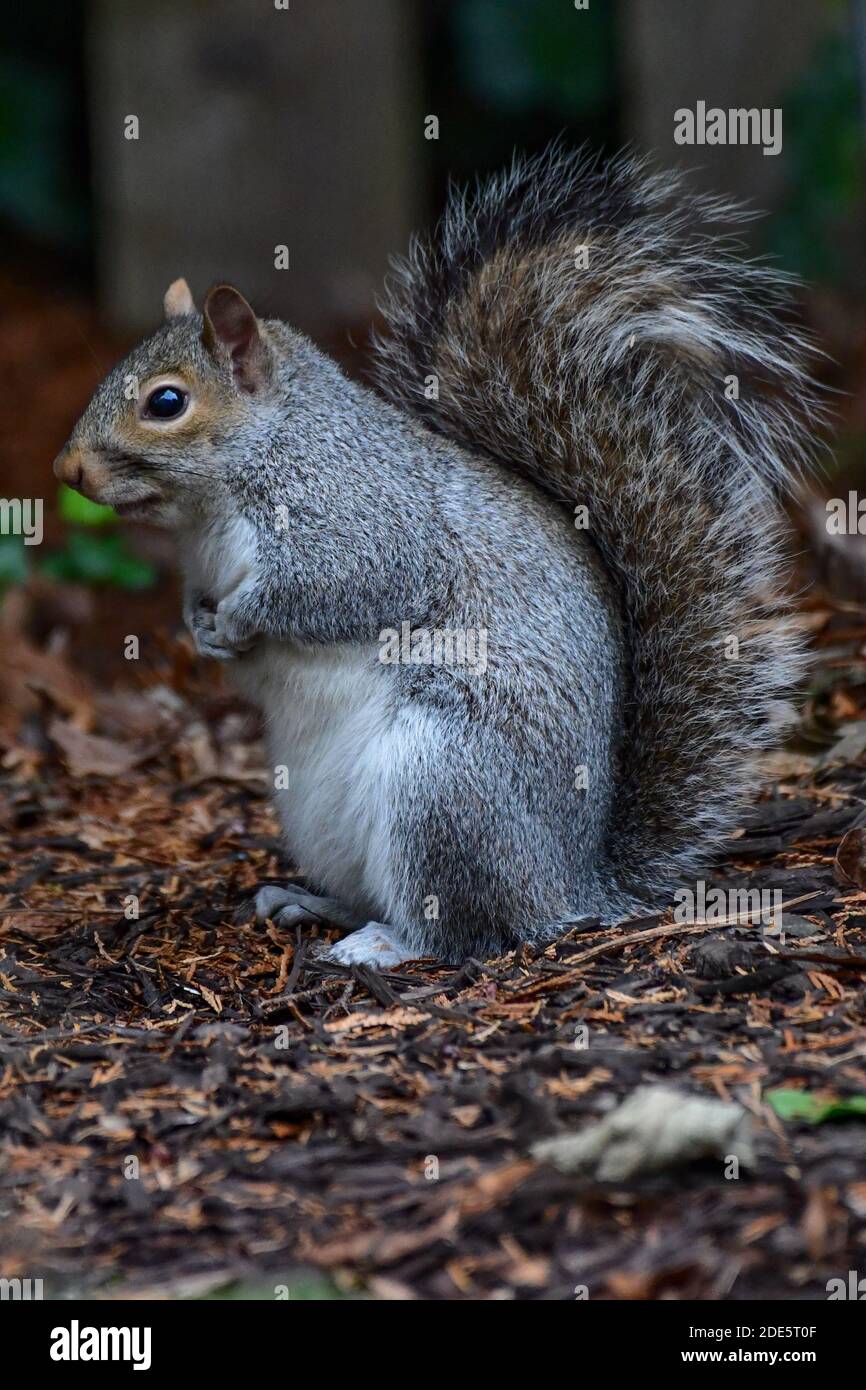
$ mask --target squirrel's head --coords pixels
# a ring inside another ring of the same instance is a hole
[[[243,296],[230,285],[218,285],[209,291],[201,314],[197,312],[185,280],[176,280],[164,296],[165,323],[118,364],[99,385],[53,466],[57,477],[92,500],[114,507],[121,516],[135,516],[164,525],[175,525],[212,496],[222,481],[221,460],[243,451],[245,435],[254,451],[267,433],[267,418],[274,410],[275,351],[266,331]]]

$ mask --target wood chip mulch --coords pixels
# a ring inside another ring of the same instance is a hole
[[[776,756],[714,882],[783,893],[785,937],[748,922],[677,924],[669,913],[621,927],[576,931],[549,948],[446,969],[422,963],[384,974],[326,964],[315,955],[325,934],[256,926],[248,905],[255,887],[291,877],[265,793],[263,757],[252,720],[195,665],[182,639],[167,638],[124,687],[97,689],[61,649],[30,638],[26,605],[6,603],[5,618],[0,916],[0,1274],[45,1277],[49,1293],[199,1295],[226,1285],[314,1281],[342,1293],[390,1297],[572,1299],[581,1288],[592,1298],[825,1298],[827,1280],[866,1270],[866,1117],[812,1124],[779,1118],[766,1099],[774,1088],[801,1089],[826,1098],[866,1097],[866,802],[866,608],[815,600],[801,614],[820,656],[795,744]],[[710,1160],[616,1186],[559,1174],[530,1156],[534,1140],[591,1124],[641,1084],[657,1082],[739,1103],[751,1113],[757,1155],[754,1170],[728,1177]]]

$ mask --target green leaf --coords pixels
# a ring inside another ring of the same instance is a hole
[[[73,530],[69,535],[64,549],[51,555],[42,562],[42,572],[55,580],[103,585],[136,590],[148,587],[156,581],[156,572],[151,565],[132,554],[128,549],[125,539],[120,533],[98,534],[91,531]]]
[[[293,1278],[276,1279],[267,1283],[254,1280],[233,1282],[222,1286],[202,1296],[201,1301],[318,1301],[351,1299],[353,1295],[342,1292],[330,1280],[314,1277],[297,1276]],[[278,1286],[285,1289],[288,1297],[277,1300],[275,1291]]]
[[[150,587],[156,582],[157,574],[153,567],[149,563],[129,553],[118,555],[109,580],[114,586],[130,590],[138,590]]]
[[[28,574],[28,558],[22,537],[14,535],[0,535],[0,587],[26,582]]]
[[[593,7],[577,16],[567,0],[485,0],[463,0],[454,10],[454,26],[458,65],[469,92],[498,111],[526,112],[547,107],[558,117],[577,121],[602,104],[611,88],[614,56],[613,25],[604,7]]]
[[[66,521],[74,524],[95,527],[100,527],[117,522],[118,518],[113,509],[93,502],[64,484],[60,485],[58,497],[60,516]]]
[[[854,1095],[847,1097],[826,1098],[804,1091],[791,1088],[779,1088],[765,1092],[765,1099],[778,1117],[784,1120],[800,1120],[813,1124],[818,1124],[829,1120],[859,1117],[866,1118],[866,1095]]]

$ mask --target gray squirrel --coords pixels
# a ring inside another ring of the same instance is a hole
[[[256,912],[285,924],[327,921],[350,931],[330,953],[337,961],[389,967],[421,955],[457,962],[547,940],[581,919],[613,920],[657,908],[705,867],[755,780],[755,756],[779,735],[802,654],[780,603],[780,499],[809,459],[819,405],[806,365],[809,343],[788,323],[786,278],[738,254],[722,227],[748,215],[726,201],[688,193],[679,175],[653,173],[633,157],[603,163],[555,146],[451,200],[431,240],[415,242],[387,288],[384,332],[374,344],[377,392],[349,379],[303,336],[280,321],[260,320],[233,286],[212,287],[199,314],[183,279],[167,290],[164,322],[99,384],[54,469],[88,497],[174,530],[184,577],[184,616],[199,652],[223,662],[263,713],[270,759],[288,778],[275,794],[289,852],[317,895],[293,885],[260,889]]]

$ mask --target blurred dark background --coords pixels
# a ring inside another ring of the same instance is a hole
[[[159,321],[163,289],[182,274],[198,297],[219,277],[237,282],[262,314],[287,316],[358,372],[388,259],[439,212],[450,176],[461,182],[508,162],[515,147],[536,150],[555,134],[611,152],[630,143],[663,165],[686,165],[699,185],[751,200],[770,215],[751,227],[752,248],[805,279],[802,311],[829,356],[821,375],[836,391],[837,429],[827,467],[833,485],[866,486],[866,116],[866,0],[591,0],[584,10],[570,0],[151,0],[147,6],[108,0],[69,0],[46,7],[6,6],[0,62],[0,278],[5,308],[0,335],[6,407],[0,420],[0,494],[45,499],[46,542],[25,550],[16,536],[0,537],[0,582],[37,575],[104,594],[124,590],[125,606],[97,598],[94,620],[124,625],[145,601],[178,618],[160,541],[116,532],[110,518],[88,515],[58,493],[49,465],[97,380],[129,342]],[[674,143],[674,111],[700,101],[710,106],[782,108],[784,145],[776,157],[757,146],[681,146]],[[276,247],[287,247],[289,268],[275,268]]]

